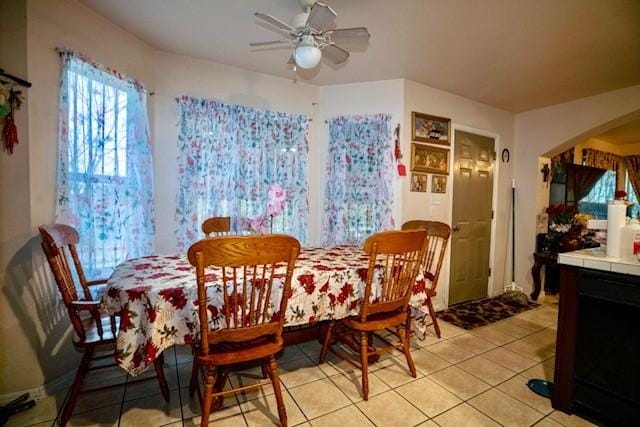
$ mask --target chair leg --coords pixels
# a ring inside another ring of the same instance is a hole
[[[430,297],[427,297],[427,302],[430,316],[432,320],[436,334],[437,338],[441,338],[441,334],[436,315],[432,302]]]
[[[162,353],[154,361],[154,366],[160,387],[161,393],[166,402],[169,402],[170,398],[170,394],[168,384],[165,377],[164,372],[163,366],[164,358]]]
[[[74,408],[83,383],[89,368],[95,349],[94,347],[87,347],[84,351],[79,367],[70,390],[69,396],[61,415],[61,426],[65,426],[71,417]]]
[[[275,357],[271,355],[268,362],[268,370],[274,391],[276,399],[279,418],[282,427],[287,427],[287,416],[280,384],[279,380],[279,376],[278,369],[276,363]]]
[[[211,371],[212,368],[206,366],[205,372],[206,372],[203,398],[201,403],[202,409],[201,427],[208,426],[209,422],[209,417],[211,410],[213,394],[214,384],[214,378]]]
[[[227,367],[219,367],[214,386],[213,387],[214,392],[222,392],[226,384],[228,378],[229,370]],[[214,409],[218,409],[222,407],[224,403],[224,396],[219,396],[214,399],[211,407]]]
[[[323,345],[319,356],[319,363],[323,363],[325,359],[331,340],[334,327],[335,327],[335,322],[331,321],[328,326],[324,339]]]
[[[368,342],[368,332],[360,332],[360,354],[362,373],[362,388],[363,398],[366,402],[368,399],[369,390],[368,375],[368,356],[369,351]]]
[[[194,357],[192,367],[191,377],[190,381],[189,390],[189,396],[193,396],[196,391],[198,387],[198,372],[199,368],[198,364],[197,359],[198,358]]]
[[[407,319],[405,325],[405,329],[404,334],[400,333],[398,334],[403,346],[403,350],[412,376],[416,379],[417,375],[415,365],[412,359],[409,342],[411,330],[411,320],[410,311],[407,314]]]
[[[265,379],[266,379],[269,377],[268,360],[263,360],[261,363],[262,378]]]

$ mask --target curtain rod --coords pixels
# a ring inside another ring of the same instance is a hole
[[[148,89],[140,82],[136,79],[125,75],[115,70],[94,61],[89,57],[84,55],[83,53],[77,52],[71,49],[56,47],[53,49],[61,56],[66,53],[75,56],[75,57],[84,61],[95,67],[100,69],[102,71],[121,79],[125,80],[138,87],[149,96],[152,96],[156,94],[156,92]]]
[[[5,71],[4,69],[0,68],[0,76],[9,79],[17,84],[28,88],[32,86],[32,83],[28,81],[11,74]]]

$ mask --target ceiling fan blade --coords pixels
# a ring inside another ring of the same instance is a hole
[[[358,27],[354,28],[348,28],[332,30],[327,31],[326,33],[330,38],[333,43],[342,43],[346,44],[351,43],[363,43],[368,41],[371,36],[366,27]]]
[[[279,40],[266,41],[258,42],[251,42],[250,45],[252,47],[256,47],[273,45],[277,44],[290,43],[290,39],[281,39]]]
[[[298,31],[295,28],[284,22],[270,15],[268,15],[263,13],[257,12],[253,15],[281,29],[294,34]]]
[[[349,52],[339,47],[334,44],[330,44],[321,49],[324,57],[336,64],[340,64],[346,61],[349,56]]]
[[[312,6],[309,16],[307,20],[307,25],[317,31],[324,31],[332,24],[335,19],[337,15],[335,11],[330,7],[322,3],[318,2]]]

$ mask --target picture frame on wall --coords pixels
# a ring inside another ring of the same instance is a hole
[[[412,140],[414,141],[445,145],[450,145],[450,129],[451,119],[417,112],[412,112]]]
[[[446,193],[447,180],[447,176],[441,175],[432,175],[431,192],[434,193],[438,193],[442,194]]]
[[[444,175],[448,175],[449,171],[449,150],[447,149],[421,144],[412,143],[411,158],[411,170],[417,172],[431,173]]]
[[[427,192],[427,179],[428,175],[419,173],[411,173],[411,187],[410,192]]]

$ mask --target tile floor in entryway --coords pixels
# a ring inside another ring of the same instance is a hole
[[[278,360],[289,425],[314,426],[468,426],[584,426],[592,424],[580,418],[552,410],[549,401],[532,393],[526,385],[529,378],[553,379],[557,305],[546,304],[541,307],[469,332],[441,321],[442,340],[432,335],[423,341],[414,340],[412,353],[418,372],[417,378],[410,377],[403,354],[388,355],[370,369],[370,401],[364,402],[359,395],[360,377],[348,363],[331,358],[321,366],[316,363],[320,345],[315,341],[288,348]],[[124,386],[117,389],[80,397],[70,426],[185,426],[200,425],[198,397],[190,398],[187,389],[191,366],[191,355],[188,347],[180,346],[165,352],[166,373],[172,392],[169,404],[163,401],[156,381]],[[224,409],[213,414],[209,423],[218,426],[255,426],[278,424],[278,419],[271,387],[258,392],[226,398]],[[35,408],[10,419],[8,426],[55,426],[55,419],[66,397],[66,392],[40,400]],[[118,367],[93,379],[99,382],[122,380],[124,373]],[[233,374],[232,382],[246,384],[254,380],[258,371]]]

